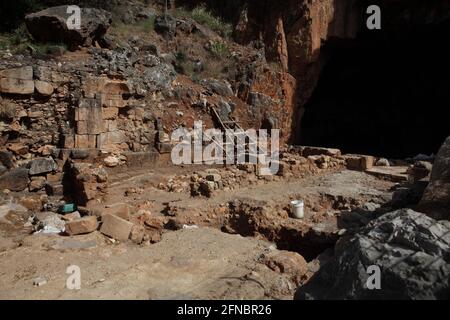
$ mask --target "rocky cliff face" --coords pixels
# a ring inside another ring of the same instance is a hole
[[[343,38],[350,38],[355,37],[357,30],[358,11],[354,7],[355,1],[337,1],[331,0],[309,1],[290,0],[281,2],[277,1],[249,1],[248,7],[242,12],[240,20],[236,29],[236,39],[242,43],[248,43],[256,39],[262,41],[265,47],[267,60],[278,61],[285,70],[290,72],[299,82],[300,97],[306,98],[314,87],[320,68],[321,50],[322,42],[334,37]]]
[[[347,74],[337,75],[333,80],[334,84],[342,83],[343,90],[354,88],[353,96],[360,89],[349,81],[349,70],[371,74],[370,64],[377,66],[374,70],[386,72],[383,79],[375,79],[371,91],[378,92],[381,106],[386,107],[381,116],[373,115],[371,122],[382,128],[386,123],[386,118],[390,118],[394,124],[404,120],[412,126],[408,137],[402,135],[400,140],[407,138],[415,140],[416,147],[405,148],[404,153],[418,152],[421,148],[430,153],[437,148],[448,132],[441,130],[433,135],[419,137],[412,135],[412,128],[418,125],[416,116],[423,105],[428,102],[430,108],[434,108],[435,117],[428,115],[426,121],[440,123],[439,108],[436,103],[446,95],[443,91],[435,90],[435,100],[420,97],[430,95],[430,90],[422,80],[426,77],[436,82],[433,86],[438,88],[445,85],[440,79],[439,70],[445,70],[449,67],[445,59],[441,60],[445,49],[439,46],[439,38],[449,30],[450,6],[449,1],[401,1],[383,0],[379,1],[351,0],[291,0],[283,1],[269,0],[261,1],[247,0],[242,10],[235,31],[235,39],[242,44],[251,44],[265,48],[266,59],[279,63],[283,69],[294,77],[297,83],[296,100],[296,112],[293,116],[293,128],[292,141],[298,143],[332,144],[345,149],[342,143],[328,139],[307,141],[298,137],[303,134],[301,126],[305,109],[318,85],[325,67],[337,56],[347,54],[342,48],[350,50],[355,53],[355,61],[352,66],[347,66]],[[382,15],[382,30],[369,31],[366,26],[368,5],[376,4],[380,6]],[[351,126],[360,128],[369,127],[353,108],[345,109],[349,99],[344,98],[346,106],[334,106],[340,109],[342,119],[351,119]],[[379,142],[395,135],[395,129],[388,124],[386,134],[378,139],[370,137],[370,132],[364,135],[369,138],[366,143],[374,148]],[[390,77],[395,77],[402,88],[396,93],[377,85],[385,81]],[[318,118],[327,114],[332,115],[335,124],[341,121],[332,110],[316,108]],[[329,126],[326,122],[320,123],[316,121],[312,126],[322,131],[309,133],[309,136],[321,136],[324,128]],[[329,128],[331,137],[343,132],[345,128],[337,129]],[[430,70],[426,75],[411,71],[415,67]],[[358,102],[360,110],[374,107],[364,102]],[[355,76],[352,81],[361,83],[369,80]],[[400,72],[399,64],[404,64],[408,70]],[[384,150],[394,156],[396,150]],[[417,96],[408,101],[412,91]],[[345,95],[339,86],[339,96]],[[322,96],[331,94],[322,90]],[[430,61],[436,61],[435,65],[430,65]],[[405,118],[404,112],[412,118]],[[344,82],[350,87],[345,89]],[[358,150],[347,150],[354,153]],[[359,146],[359,152],[364,152]],[[334,101],[336,97],[329,97]]]
[[[308,97],[317,80],[321,59],[321,49],[327,42],[342,39],[355,39],[360,33],[365,31],[366,19],[365,11],[372,2],[361,0],[289,0],[281,2],[274,0],[257,1],[248,0],[241,14],[235,33],[235,38],[238,42],[247,44],[253,41],[262,41],[266,51],[267,60],[277,61],[302,83],[301,88],[306,92],[300,93],[304,98]],[[385,0],[377,1],[383,12],[384,28],[394,29],[409,28],[415,25],[422,25],[442,22],[449,17],[449,5],[447,1],[434,1],[426,3],[415,1],[395,1]]]

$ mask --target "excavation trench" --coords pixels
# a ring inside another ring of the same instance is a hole
[[[278,249],[296,252],[300,254],[308,261],[312,260],[329,248],[333,248],[339,237],[336,232],[336,224],[332,218],[328,221],[319,221],[315,222],[307,218],[307,221],[291,219],[287,218],[287,212],[288,208],[280,208],[265,206],[265,204],[252,201],[248,202],[239,200],[230,203],[228,218],[221,229],[223,232],[237,234],[246,237],[252,237],[261,238],[275,244]],[[320,201],[323,209],[330,209],[341,206],[334,201],[326,197],[318,196],[318,201]],[[307,213],[313,210],[308,202],[306,209]],[[318,215],[322,215],[322,213],[314,213]]]
[[[261,237],[268,241],[276,244],[278,250],[284,250],[298,253],[304,257],[306,261],[310,262],[326,250],[334,247],[338,239],[337,235],[317,232],[313,228],[306,232],[293,228],[281,226],[275,229],[265,228],[259,228],[255,230],[251,230],[248,225],[241,221],[234,225],[234,230],[239,234],[243,236],[252,236]]]

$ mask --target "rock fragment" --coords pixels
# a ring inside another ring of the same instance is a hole
[[[98,224],[97,217],[93,216],[89,216],[83,218],[74,220],[66,223],[65,228],[65,232],[70,235],[78,235],[90,233],[96,231],[98,227]]]
[[[133,224],[117,216],[109,214],[105,214],[102,218],[103,223],[101,227],[100,232],[107,236],[120,241],[125,241],[129,238],[131,231],[133,227]]]

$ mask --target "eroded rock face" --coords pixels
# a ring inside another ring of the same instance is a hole
[[[450,285],[448,281],[450,274],[450,229],[449,225],[434,220],[421,213],[406,209],[402,209],[385,215],[373,221],[358,234],[346,243],[339,243],[339,249],[335,258],[327,264],[304,286],[299,288],[296,294],[296,299],[448,299],[450,295]],[[380,266],[381,272],[381,290],[368,290],[367,285],[368,276],[367,268],[372,265]]]
[[[292,121],[293,115],[297,106],[297,82],[293,76],[287,72],[279,72],[272,70],[266,68],[262,62],[257,60],[253,62],[243,63],[238,72],[237,79],[237,95],[241,100],[246,102],[250,106],[245,108],[245,114],[242,118],[252,120],[248,123],[243,123],[244,127],[252,128],[259,127],[266,129],[280,129],[280,143],[284,143],[288,141],[292,127]]]
[[[25,19],[28,30],[37,41],[48,42],[65,43],[73,47],[84,45],[91,45],[96,40],[101,46],[104,42],[103,38],[111,24],[112,20],[111,14],[105,10],[89,8],[81,8],[81,29],[69,29],[67,23],[68,20],[71,15],[68,11],[68,6],[58,6],[49,8],[39,12],[27,15]]]
[[[448,137],[439,151],[434,163],[429,184],[425,191],[422,199],[419,205],[419,210],[424,212],[433,218],[438,219],[445,219],[450,220],[450,137]]]
[[[261,40],[266,52],[266,56],[268,60],[280,62],[283,68],[296,77],[302,90],[299,94],[305,99],[310,96],[319,75],[320,69],[324,62],[320,54],[324,44],[328,41],[333,41],[337,39],[354,39],[360,31],[365,30],[367,17],[366,8],[373,3],[363,0],[317,0],[313,1],[299,0],[288,0],[284,1],[270,0],[265,1],[253,0],[247,0],[235,30],[234,37],[236,41],[245,44],[256,41]],[[396,28],[401,25],[415,24],[438,23],[449,17],[448,1],[438,1],[420,6],[410,6],[408,1],[395,1],[386,0],[378,2],[383,8],[383,21],[386,21],[386,28]],[[398,6],[397,2],[405,3]]]
[[[245,0],[236,5],[236,10],[243,7],[233,36],[237,42],[259,48],[263,48],[267,61],[278,63],[283,71],[293,76],[297,83],[295,89],[296,109],[290,120],[292,124],[292,142],[305,145],[304,136],[316,136],[322,134],[314,132],[309,134],[300,131],[304,118],[304,113],[321,77],[324,69],[336,56],[336,52],[347,46],[352,48],[356,44],[364,43],[366,37],[375,35],[365,25],[369,16],[366,12],[367,8],[374,3],[366,0],[287,0],[283,1],[273,0]],[[449,18],[449,2],[444,0],[423,3],[403,1],[382,0],[377,2],[382,9],[382,33],[395,34],[393,41],[398,43],[415,30],[421,30],[431,27],[445,28],[443,21]],[[386,49],[386,54],[395,56],[395,50]],[[196,2],[205,2],[214,7],[214,1],[195,1]],[[340,145],[323,141],[323,145]],[[220,6],[221,1],[216,1],[216,8]],[[360,103],[354,108],[363,108]],[[355,118],[358,112],[352,111]],[[346,127],[340,130],[341,136]],[[386,43],[387,48],[392,47],[389,43]],[[194,2],[185,0],[177,2]],[[369,40],[375,47],[379,46]],[[324,124],[320,128],[328,126]]]
[[[266,51],[266,58],[271,61],[276,61],[280,63],[284,70],[293,75],[299,82],[299,97],[305,100],[310,96],[320,73],[320,54],[323,41],[332,38],[352,38],[356,36],[359,11],[355,5],[356,1],[340,0],[336,1],[332,0],[309,1],[299,0],[290,0],[281,2],[274,0],[262,3],[258,1],[249,1],[248,8],[241,14],[241,18],[236,28],[235,35],[236,40],[241,43],[246,43],[256,40],[260,34]]]

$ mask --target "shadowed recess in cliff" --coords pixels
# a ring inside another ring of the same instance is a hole
[[[355,153],[362,153],[399,158],[413,156],[419,153],[436,153],[439,147],[450,132],[446,110],[450,99],[450,49],[446,42],[450,33],[450,20],[438,24],[415,26],[393,30],[369,31],[363,32],[354,40],[327,41],[322,49],[322,53],[328,57],[328,62],[323,70],[314,93],[306,105],[306,111],[301,123],[300,134],[296,136],[296,143],[341,148],[344,152]]]

